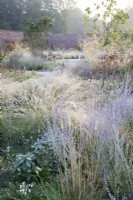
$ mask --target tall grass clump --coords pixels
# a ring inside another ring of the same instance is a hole
[[[1,70],[1,78],[8,81],[13,81],[11,82],[15,81],[20,82],[24,81],[28,79],[37,78],[38,76],[38,74],[36,72],[32,71],[33,72],[28,72],[24,70],[15,70],[9,71],[11,70],[3,69],[5,70]]]
[[[7,85],[1,89],[7,91],[5,96],[2,91],[2,126],[1,139],[4,150],[10,152],[10,160],[12,157],[12,162],[6,161],[11,164],[10,171],[14,178],[10,181],[17,184],[8,187],[8,196],[20,199],[26,198],[32,199],[36,198],[40,200],[44,199],[51,200],[79,200],[84,199],[88,200],[92,199],[99,200],[114,199],[119,200],[132,199],[133,192],[133,171],[132,164],[133,140],[132,136],[133,118],[132,77],[127,76],[122,83],[117,85],[112,82],[115,86],[108,90],[106,86],[107,81],[104,86],[101,80],[83,80],[67,73],[56,75],[54,73],[44,79],[32,80],[16,84],[13,90]]]
[[[81,120],[78,113],[85,117],[84,110],[82,107],[82,101],[87,102],[87,93],[88,93],[87,89],[90,85],[88,83],[84,83],[80,79],[77,83],[77,79],[72,77],[67,74],[57,75],[56,77],[54,73],[52,76],[45,77],[44,81],[39,80],[28,80],[24,82],[20,83],[2,83],[2,131],[6,147],[12,144],[16,150],[16,148],[20,149],[27,148],[26,144],[30,143],[32,140],[30,136],[34,139],[40,134],[42,134],[43,128],[45,124],[46,120],[46,114],[51,111],[56,107],[59,107],[65,100],[65,105],[63,106],[64,114],[69,113],[69,126],[77,126]],[[18,143],[16,142],[18,136]],[[81,123],[84,123],[83,119]],[[76,91],[76,93],[73,92]]]
[[[133,191],[133,187],[132,183],[133,179],[132,160],[132,153],[133,149],[132,142],[132,128],[126,129],[125,128],[123,123],[133,115],[133,100],[131,94],[118,94],[115,100],[111,98],[109,103],[105,106],[99,107],[97,104],[92,118],[88,115],[88,122],[86,126],[80,127],[80,130],[73,129],[69,130],[64,122],[63,128],[59,128],[58,123],[50,126],[48,135],[52,138],[53,149],[56,153],[59,161],[61,162],[59,169],[60,173],[58,182],[52,183],[52,187],[49,183],[48,189],[46,188],[47,199],[83,199],[132,199]],[[59,188],[58,192],[55,191]]]
[[[49,145],[55,160],[56,166],[52,170],[56,170],[54,178],[51,179],[43,184],[44,195],[46,199],[54,200],[55,199],[73,199],[111,199],[132,199],[132,182],[133,178],[132,174],[132,139],[130,134],[132,130],[127,128],[126,132],[122,128],[124,121],[132,116],[133,107],[131,95],[126,93],[126,94],[118,96],[114,102],[111,98],[107,106],[103,107],[97,105],[92,119],[88,114],[88,119],[86,127],[82,126],[79,128],[81,129],[68,127],[68,119],[66,118],[62,119],[62,109],[56,109],[52,117],[47,117],[47,128],[43,136],[40,141],[37,141],[36,146],[41,140],[40,153],[46,149],[48,143]],[[99,118],[102,114],[103,119]]]

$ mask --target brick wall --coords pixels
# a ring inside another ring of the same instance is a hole
[[[60,48],[63,49],[78,48],[79,44],[79,42],[82,38],[83,40],[84,35],[82,34],[52,34],[54,35],[50,35],[48,38],[49,47],[52,49]]]
[[[9,42],[20,43],[23,39],[23,32],[14,31],[0,30],[0,42],[6,42],[4,41]]]
[[[79,42],[82,38],[83,40],[84,35],[82,34],[50,34],[48,37],[48,45],[51,49],[55,49],[58,48],[63,49],[78,48],[79,44]],[[0,30],[0,43],[3,42],[11,42],[20,43],[23,39],[23,32],[14,31]]]

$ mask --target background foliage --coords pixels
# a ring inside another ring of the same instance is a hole
[[[83,12],[78,8],[77,8],[75,3],[74,0],[44,0],[1,0],[0,3],[0,28],[5,29],[20,30],[24,30],[26,26],[26,22],[30,17],[34,22],[38,22],[40,21],[42,17],[47,16],[51,18],[53,22],[53,30],[51,30],[55,33],[74,33],[78,31],[79,32],[84,32],[85,28],[82,24],[84,16]]]

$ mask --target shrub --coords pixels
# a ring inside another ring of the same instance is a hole
[[[44,65],[44,60],[40,57],[35,57],[31,55],[27,55],[27,56],[22,57],[21,63],[24,65],[27,70],[42,70]]]
[[[40,56],[35,56],[28,52],[25,52],[17,50],[11,53],[6,57],[5,58],[3,61],[3,65],[7,66],[6,67],[6,69],[23,70],[23,69],[30,70],[50,70],[50,71],[54,69],[57,65],[57,63],[53,61],[44,61],[44,59]]]
[[[23,53],[16,51],[13,52],[8,55],[7,56],[3,61],[3,63],[6,67],[6,69],[10,69],[19,70],[24,69],[24,64],[23,66],[21,62],[22,54]]]
[[[86,24],[91,26],[90,33],[91,31],[90,38],[91,39],[87,39],[82,43],[81,47],[85,52],[87,58],[90,62],[90,68],[111,74],[114,74],[120,70],[124,68],[126,70],[128,67],[129,62],[128,61],[129,58],[132,53],[133,46],[132,44],[131,37],[127,37],[123,38],[124,32],[122,29],[123,25],[128,23],[129,16],[126,10],[118,9],[117,6],[117,2],[118,1],[114,0],[109,1],[107,0],[103,1],[99,4],[94,4],[94,6],[97,12],[94,18],[91,17],[91,12],[92,14],[91,8],[88,7],[86,10],[87,14],[85,21]],[[99,12],[102,7],[103,9],[103,13],[99,15]],[[102,24],[99,25],[99,21],[102,16]]]

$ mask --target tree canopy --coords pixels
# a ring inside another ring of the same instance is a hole
[[[79,30],[80,32],[84,32],[85,28],[82,24],[84,16],[83,12],[78,8],[76,8],[76,4],[74,0],[0,0],[0,28],[4,29],[19,30],[24,30],[26,27],[26,23],[28,19],[32,19],[36,23],[40,21],[42,17],[46,16],[50,17],[53,23],[53,32],[56,33],[74,33],[78,31]]]

